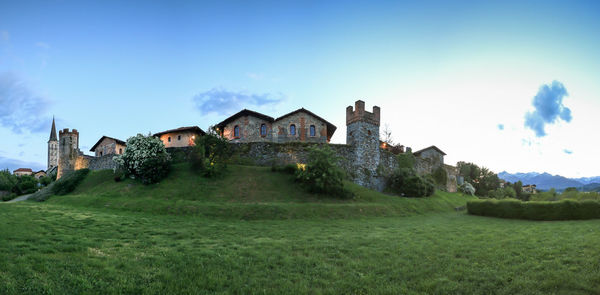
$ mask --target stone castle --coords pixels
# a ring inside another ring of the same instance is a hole
[[[337,127],[306,109],[302,108],[275,119],[260,113],[244,109],[214,126],[216,132],[229,140],[237,157],[247,159],[258,165],[308,163],[308,147],[312,145],[328,144]],[[380,139],[380,107],[374,106],[371,112],[365,110],[365,101],[357,100],[354,106],[346,107],[346,125],[347,129],[346,144],[329,144],[339,157],[338,164],[349,176],[353,182],[363,186],[382,191],[385,186],[385,176],[398,167],[397,157]],[[85,168],[96,170],[117,168],[111,158],[116,154],[121,154],[125,147],[125,142],[104,135],[94,146],[95,156],[84,155],[79,149],[79,131],[64,129],[60,131],[57,141],[54,120],[48,146],[48,169],[57,169],[57,179],[69,171]],[[431,174],[435,169],[442,168],[448,173],[447,191],[456,191],[457,172],[455,167],[444,164],[443,158],[446,154],[434,145],[414,153],[416,160],[415,169],[419,175]],[[174,129],[154,134],[170,149],[179,149],[193,145],[193,138],[206,134],[199,127],[193,126]],[[288,144],[297,142],[307,144]]]

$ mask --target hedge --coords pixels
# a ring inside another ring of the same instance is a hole
[[[469,214],[504,218],[538,220],[566,220],[589,219],[600,218],[600,202],[593,200],[578,201],[570,200],[564,200],[555,202],[535,201],[523,202],[516,199],[505,199],[503,200],[476,200],[467,202],[467,209]]]

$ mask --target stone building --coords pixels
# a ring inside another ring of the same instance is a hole
[[[57,178],[58,179],[65,174],[76,169],[77,159],[82,154],[79,149],[79,133],[75,128],[71,131],[67,128],[64,129],[59,131],[59,146],[58,144],[59,156]]]
[[[304,142],[325,143],[329,142],[336,129],[334,125],[313,113],[303,108],[301,108],[275,119],[272,117],[253,111],[245,109],[231,116],[214,126],[215,131],[229,140],[234,143],[263,142],[285,143],[288,142]]]
[[[40,179],[48,174],[45,173],[47,172],[43,170],[39,170],[41,171],[38,171],[34,173],[33,172],[33,176],[37,179]]]
[[[196,145],[194,144],[195,139],[206,134],[200,127],[196,126],[191,126],[189,127],[182,127],[153,134],[153,136],[158,137],[162,141],[166,148],[179,147],[184,147]]]
[[[32,169],[28,168],[19,168],[13,171],[13,175],[18,176],[28,175],[32,175],[33,173]]]
[[[102,136],[94,146],[89,151],[94,152],[96,157],[100,157],[105,155],[114,154],[123,154],[124,150],[125,150],[126,144],[124,141],[114,138],[106,136]]]
[[[48,151],[47,170],[51,170],[53,168],[58,166],[59,156],[58,145],[58,141],[56,133],[55,121],[53,117],[53,119],[52,124],[49,141],[48,142]]]
[[[418,162],[422,162],[422,165],[417,164],[416,170],[420,175],[429,174],[439,167],[443,167],[444,163],[444,157],[446,154],[440,149],[433,145],[432,146],[422,149],[413,153],[416,158]]]

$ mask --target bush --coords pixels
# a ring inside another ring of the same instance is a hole
[[[199,173],[205,177],[213,177],[221,174],[227,169],[226,162],[231,155],[231,151],[229,142],[221,136],[211,131],[210,133],[195,139],[195,144],[191,156],[191,166],[192,170]]]
[[[448,178],[448,175],[446,171],[443,167],[439,167],[433,171],[432,174],[432,178],[433,180],[439,189],[440,188],[445,189],[446,187],[447,182]]]
[[[556,202],[538,202],[536,201],[524,202],[514,199],[506,199],[504,200],[477,200],[467,202],[467,209],[469,214],[505,218],[539,220],[563,220],[586,219],[600,218],[600,202],[591,200],[582,201],[564,200]]]
[[[11,191],[17,195],[31,194],[37,190],[38,183],[39,183],[37,179],[34,176],[28,175],[17,176],[17,182],[13,187]]]
[[[459,188],[460,191],[465,194],[470,194],[468,195],[474,196],[476,190],[475,189],[470,183],[465,181]]]
[[[413,169],[409,168],[399,168],[390,175],[388,179],[388,189],[394,193],[408,197],[425,197],[433,195],[435,188],[432,182],[417,175]]]
[[[398,165],[399,168],[403,168],[414,169],[415,164],[416,160],[414,155],[410,152],[405,152],[407,153],[402,153],[397,155],[397,159]]]
[[[512,187],[508,186],[507,187],[501,188],[496,189],[489,192],[488,195],[489,198],[500,199],[510,198],[512,199],[516,198],[516,194],[515,190]]]
[[[155,183],[166,177],[170,169],[171,158],[161,140],[150,135],[146,136],[139,134],[127,140],[127,146],[123,154],[114,157],[113,159],[117,164],[119,168],[125,171],[126,175],[131,175],[141,180],[145,184]]]
[[[306,186],[310,192],[325,194],[344,198],[352,196],[351,193],[344,189],[343,182],[344,174],[341,169],[337,167],[336,163],[337,157],[332,149],[327,145],[325,145],[321,148],[315,147],[309,148],[309,156],[310,162],[305,165],[300,165],[295,174],[298,181],[306,185]],[[287,169],[291,170],[291,166]]]
[[[62,176],[61,178],[45,187],[33,194],[29,199],[40,202],[44,201],[54,195],[65,195],[74,191],[77,186],[83,181],[88,174],[90,170],[88,169],[80,169],[68,173]]]

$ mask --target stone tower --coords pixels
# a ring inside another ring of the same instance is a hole
[[[59,131],[59,142],[58,146],[59,156],[59,162],[57,176],[57,180],[64,174],[75,170],[76,161],[79,155],[79,150],[78,145],[79,133],[75,128],[71,131],[67,128]]]
[[[58,141],[56,131],[55,122],[54,117],[52,123],[52,124],[49,141],[48,142],[48,165],[47,169],[49,170],[53,168],[58,166],[59,157],[58,150]]]
[[[380,109],[377,105],[373,107],[373,112],[367,112],[365,109],[365,102],[358,99],[355,103],[355,107],[348,106],[346,111],[347,138],[346,143],[354,147],[356,165],[362,167],[355,177],[355,182],[361,185],[371,187],[377,182],[372,178],[377,177],[377,169],[379,165],[380,157],[379,135],[380,117]]]

